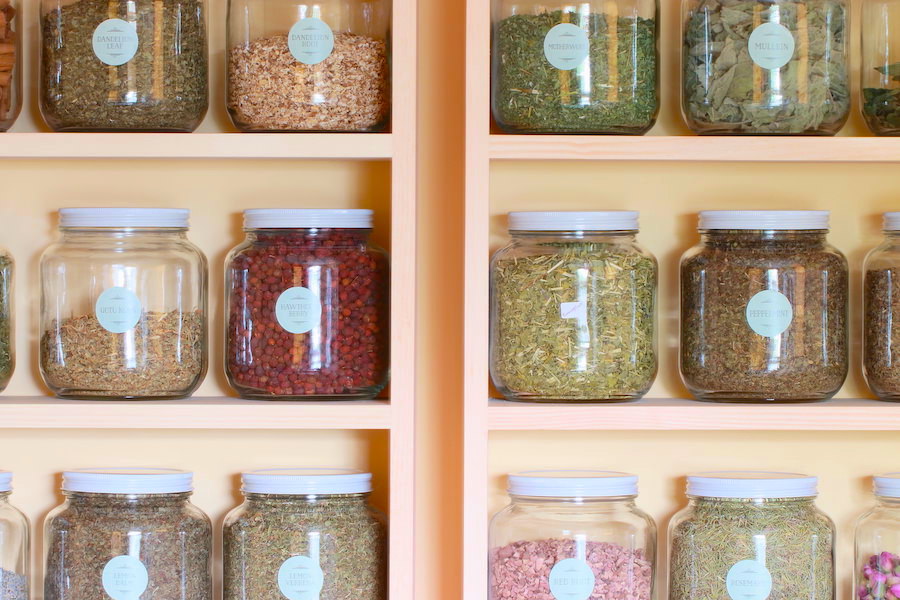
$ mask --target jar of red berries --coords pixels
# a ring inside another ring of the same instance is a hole
[[[376,396],[387,383],[389,354],[389,270],[386,252],[371,243],[372,211],[328,209],[253,209],[244,212],[246,240],[229,255],[226,270],[226,372],[230,383],[243,397],[267,399],[367,399]]]

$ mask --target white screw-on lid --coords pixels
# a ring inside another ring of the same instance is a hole
[[[883,214],[883,229],[886,231],[895,231],[900,230],[900,212],[887,212]]]
[[[720,471],[700,473],[687,477],[687,495],[714,498],[795,498],[816,496],[818,479],[814,477],[795,473],[789,473],[754,471]]]
[[[777,210],[768,211],[756,210],[714,210],[700,212],[698,230],[730,229],[739,230],[829,230],[829,211],[799,211]]]
[[[150,468],[93,468],[64,471],[62,487],[63,491],[105,494],[164,494],[189,492],[193,490],[193,476],[191,472],[174,469]]]
[[[336,495],[368,493],[372,491],[372,474],[350,469],[328,468],[276,468],[249,471],[242,473],[242,492],[247,493],[287,495]]]
[[[637,231],[639,227],[639,213],[635,211],[525,211],[523,212],[509,212],[508,217],[508,230],[513,231]]]
[[[186,209],[162,208],[117,208],[64,208],[59,210],[61,227],[98,227],[121,228],[188,228],[190,211]]]
[[[638,477],[627,473],[607,471],[583,470],[538,470],[515,473],[508,476],[508,490],[511,495],[518,496],[575,498],[633,496],[638,494]]]
[[[0,493],[3,493],[12,491],[12,481],[13,473],[9,471],[0,470]]]
[[[900,472],[893,472],[873,477],[874,494],[878,496],[893,498],[900,498]]]
[[[373,211],[366,209],[250,209],[244,211],[244,229],[337,228],[355,228],[368,229],[372,227]]]

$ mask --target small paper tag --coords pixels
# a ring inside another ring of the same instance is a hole
[[[587,313],[586,308],[586,303],[583,301],[578,301],[576,302],[565,302],[560,304],[560,310],[561,318],[566,319],[586,320]]]

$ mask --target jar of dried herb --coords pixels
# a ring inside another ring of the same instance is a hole
[[[528,471],[509,476],[510,504],[492,519],[490,527],[489,582],[489,600],[524,600],[536,598],[564,598],[618,600],[651,600],[654,596],[656,541],[656,527],[652,518],[636,506],[637,477],[625,473],[597,471],[560,470],[556,471]]]
[[[828,211],[703,211],[700,216],[701,243],[686,253],[681,262],[681,329],[680,370],[685,385],[698,399],[729,402],[754,401],[798,402],[828,399],[840,389],[848,371],[848,266],[845,256],[827,242]]]
[[[241,131],[318,131],[369,132],[382,130],[387,123],[390,107],[389,38],[390,0],[229,0],[227,108],[233,122]]]
[[[889,473],[874,478],[874,491],[876,499],[876,505],[861,516],[856,525],[855,540],[855,559],[854,580],[855,600],[886,600],[900,597],[900,473]]]
[[[682,110],[688,126],[699,134],[754,134],[833,135],[842,127],[848,117],[850,105],[849,65],[849,9],[847,0],[683,0]]]
[[[9,502],[12,489],[12,473],[0,470],[0,600],[29,600],[29,567],[30,563],[29,544],[30,527],[27,517]]]
[[[40,109],[47,124],[56,131],[193,131],[202,121],[208,106],[208,53],[205,0],[41,0]]]
[[[869,128],[874,134],[884,136],[900,136],[900,0],[865,0],[862,4],[862,34],[861,105],[863,115]]]
[[[494,0],[492,101],[495,120],[500,127],[511,133],[591,133],[644,134],[654,125],[659,107],[658,0],[620,0],[571,3],[528,0]]]
[[[246,240],[231,252],[226,266],[226,372],[230,383],[243,397],[266,399],[366,399],[375,397],[387,384],[389,357],[389,267],[386,253],[370,242],[372,211],[357,209],[252,209],[244,212]]]
[[[669,560],[669,600],[752,599],[784,600],[811,599],[833,600],[835,596],[834,542],[835,528],[831,520],[816,507],[817,478],[797,474],[761,472],[715,472],[689,476],[687,486],[688,506],[672,518],[669,530],[670,547]]]
[[[871,390],[880,398],[885,400],[900,401],[900,363],[895,359],[900,351],[900,212],[884,213],[884,241],[867,255],[864,265],[864,375]]]
[[[657,263],[654,257],[637,243],[638,213],[629,211],[599,212],[515,212],[509,214],[510,243],[495,254],[491,264],[491,376],[498,391],[508,400],[577,402],[631,400],[642,397],[649,389],[657,373],[656,316]]]
[[[43,253],[40,266],[42,289],[40,367],[45,384],[60,397],[96,399],[165,399],[187,397],[199,386],[207,370],[207,263],[204,254],[187,239],[189,211],[181,209],[75,208],[60,210],[60,239]]]
[[[13,289],[14,261],[9,252],[0,247],[0,392],[6,388],[13,374],[15,367],[14,322],[13,305]]]
[[[21,110],[23,97],[22,78],[22,38],[18,3],[7,0],[0,0],[0,132],[5,132],[14,124]]]
[[[224,528],[224,600],[300,600],[311,598],[322,600],[387,600],[387,531],[384,516],[366,502],[372,489],[371,474],[341,469],[267,469],[242,474],[244,503],[226,516]]]
[[[102,597],[117,600],[212,600],[211,563],[211,523],[208,517],[190,502],[192,473],[169,469],[84,469],[64,472],[62,488],[66,501],[47,516],[44,526],[45,567],[44,600],[95,600]]]

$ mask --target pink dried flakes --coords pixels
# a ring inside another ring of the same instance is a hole
[[[490,600],[556,600],[550,591],[549,582],[550,572],[559,561],[576,557],[576,543],[570,539],[550,539],[533,541],[520,541],[490,550]],[[630,550],[619,545],[603,542],[586,542],[586,562],[596,577],[596,582],[590,600],[651,600],[654,565],[646,558],[642,549]]]

